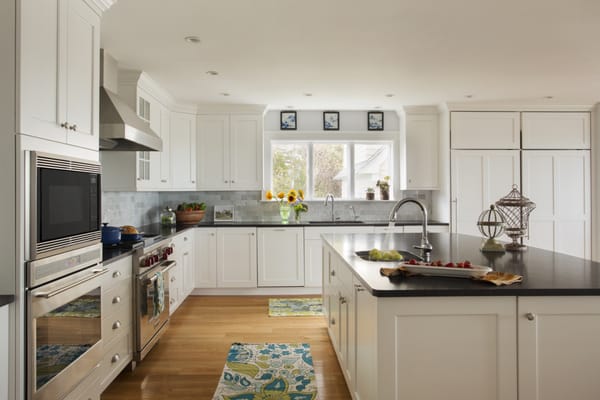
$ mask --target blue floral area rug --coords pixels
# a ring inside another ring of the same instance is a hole
[[[318,298],[269,298],[269,316],[323,316],[322,304],[322,300],[319,296]]]
[[[317,392],[312,358],[309,344],[249,344],[233,343],[230,349],[222,375],[212,400],[317,400]]]

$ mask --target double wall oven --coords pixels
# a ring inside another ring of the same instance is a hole
[[[36,152],[29,152],[26,218],[30,239],[26,247],[27,305],[27,333],[28,337],[27,356],[27,395],[30,400],[58,399],[64,397],[82,380],[99,366],[102,358],[102,290],[103,276],[109,270],[102,267],[102,252],[100,224],[101,206],[101,168],[99,163]]]

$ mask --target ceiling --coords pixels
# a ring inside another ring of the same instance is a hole
[[[102,19],[102,46],[124,67],[144,70],[179,101],[201,104],[264,104],[270,108],[323,109],[393,109],[405,105],[432,105],[447,102],[522,102],[536,104],[591,104],[600,100],[600,1],[596,0],[321,0],[292,1],[288,0],[118,0]],[[200,37],[200,44],[190,44],[183,39],[191,35]],[[205,73],[212,70],[220,73],[214,76]]]

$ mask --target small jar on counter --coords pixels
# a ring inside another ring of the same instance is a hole
[[[174,211],[169,207],[168,206],[161,212],[160,217],[161,225],[166,226],[175,226],[176,224],[176,215]]]

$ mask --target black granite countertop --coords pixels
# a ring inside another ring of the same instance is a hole
[[[0,295],[0,307],[13,303],[15,299],[15,296],[13,295]]]
[[[297,223],[292,220],[290,220],[289,224],[283,224],[279,221],[240,221],[224,222],[202,221],[196,226],[201,227],[284,227],[311,227],[334,226],[388,226],[390,222],[379,220],[361,220],[354,222],[349,222],[337,223],[329,221],[314,221],[308,220]],[[407,226],[422,225],[421,220],[401,220],[396,222],[396,226]],[[443,222],[432,220],[427,222],[430,225],[436,225],[447,226],[448,222]]]
[[[390,278],[380,275],[379,269],[383,266],[391,267],[395,264],[365,261],[354,254],[355,251],[368,250],[375,248],[387,250],[392,249],[409,251],[418,255],[420,250],[415,250],[412,246],[420,243],[420,234],[410,234],[333,234],[323,235],[324,239],[341,255],[357,277],[371,294],[380,297],[421,296],[535,296],[558,295],[600,295],[600,263],[536,248],[530,248],[523,252],[483,253],[479,250],[481,239],[474,236],[444,233],[433,233],[428,236],[433,248],[431,259],[456,262],[468,260],[475,265],[490,266],[493,270],[523,275],[523,282],[507,286],[497,287],[489,283],[458,278],[428,277],[421,276]]]

